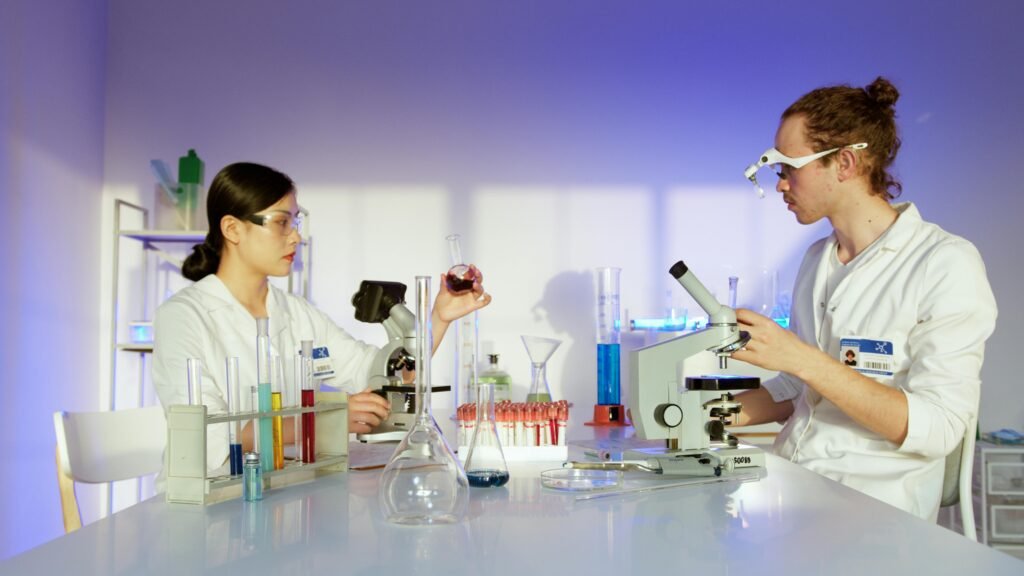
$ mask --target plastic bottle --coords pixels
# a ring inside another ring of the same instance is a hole
[[[193,149],[189,149],[187,155],[179,158],[178,182],[179,186],[179,195],[177,207],[182,227],[187,230],[200,230],[207,229],[205,193],[203,184],[204,172],[204,164]]]
[[[507,401],[511,401],[511,378],[509,374],[500,369],[499,362],[499,354],[488,354],[489,367],[478,376],[478,381],[479,385],[488,384],[494,384],[494,402]]]

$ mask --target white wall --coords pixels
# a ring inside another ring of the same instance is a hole
[[[1019,107],[1024,83],[1020,67],[999,64],[1024,51],[1024,42],[1014,27],[1024,13],[1018,2],[997,6],[932,2],[925,13],[917,3],[860,2],[856,9],[822,2],[614,3],[527,1],[499,5],[475,2],[193,1],[113,0],[108,24],[104,199],[89,209],[108,220],[113,195],[152,202],[151,158],[172,161],[192,146],[207,161],[208,179],[223,165],[238,160],[265,162],[286,171],[299,183],[301,204],[311,209],[315,241],[314,300],[342,325],[364,339],[380,342],[381,330],[354,322],[348,300],[362,278],[412,281],[415,274],[437,274],[447,267],[446,233],[464,233],[467,256],[481,265],[496,301],[480,318],[484,348],[501,352],[518,385],[525,387],[529,372],[518,334],[552,335],[567,340],[551,360],[551,388],[576,402],[575,426],[585,420],[595,399],[591,267],[623,266],[623,304],[634,314],[656,314],[666,305],[666,290],[683,302],[665,271],[677,259],[686,259],[705,282],[724,299],[727,276],[739,274],[747,303],[757,303],[761,267],[780,268],[784,287],[791,284],[802,248],[825,229],[796,225],[774,195],[760,202],[742,179],[741,170],[771,143],[779,112],[805,91],[830,82],[864,84],[884,73],[904,92],[898,107],[905,142],[897,168],[906,188],[904,199],[918,202],[924,216],[976,242],[985,258],[1002,312],[983,375],[982,428],[1024,427],[1024,405],[1015,389],[1009,330],[1023,320],[1015,289],[1023,281],[1012,234],[1024,209],[1016,163],[1023,149],[1024,115]],[[439,378],[446,378],[448,344],[436,363]],[[84,260],[109,264],[104,252],[78,254]]]
[[[0,454],[0,559],[18,553],[62,533],[54,456],[53,412],[61,409],[98,410],[100,298],[99,292],[104,101],[104,83],[107,4],[104,0],[46,0],[29,2],[0,2],[0,147],[0,185],[6,217],[0,229],[4,271],[0,276],[2,309],[0,367]]]

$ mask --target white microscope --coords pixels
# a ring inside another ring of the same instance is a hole
[[[760,388],[760,378],[748,375],[755,370],[752,366],[734,360],[729,367],[729,356],[749,341],[749,335],[739,330],[734,310],[719,303],[680,260],[669,271],[707,313],[709,318],[707,328],[631,351],[630,409],[637,436],[644,439],[665,439],[665,447],[630,450],[624,458],[644,460],[664,473],[698,476],[722,476],[737,468],[764,467],[764,453],[756,447],[741,445],[725,429],[731,417],[741,412],[741,404],[733,396],[732,392]]]
[[[369,433],[356,435],[359,441],[369,443],[393,441],[401,441],[415,423],[415,385],[403,382],[403,370],[415,371],[415,358],[412,353],[416,344],[415,316],[405,305],[406,285],[397,282],[375,281],[362,281],[359,290],[352,298],[356,319],[363,322],[382,324],[389,340],[374,357],[369,374],[368,387],[388,400],[391,406],[391,415]],[[431,391],[450,391],[450,386],[433,386]]]

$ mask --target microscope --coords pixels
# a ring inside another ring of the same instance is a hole
[[[352,299],[356,319],[362,322],[382,324],[389,340],[374,357],[369,374],[368,387],[388,400],[391,406],[391,412],[387,419],[367,434],[356,435],[358,440],[365,443],[400,441],[413,426],[415,419],[415,385],[404,383],[403,370],[415,371],[415,358],[412,353],[416,345],[416,317],[405,305],[406,285],[397,282],[375,281],[362,281],[359,289]],[[450,386],[434,386],[431,391],[450,391]]]
[[[719,303],[681,260],[670,268],[671,274],[709,315],[707,328],[631,351],[630,409],[637,436],[644,439],[665,439],[665,447],[631,450],[624,457],[645,460],[660,468],[662,473],[698,476],[721,476],[737,468],[764,467],[764,453],[758,448],[742,445],[725,428],[743,407],[732,393],[760,387],[760,378],[742,375],[754,371],[752,366],[736,361],[729,367],[730,354],[746,345],[749,335],[739,330],[734,310]]]

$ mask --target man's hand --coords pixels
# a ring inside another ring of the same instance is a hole
[[[809,346],[798,338],[795,334],[783,328],[771,319],[746,309],[736,309],[736,315],[740,329],[750,334],[750,339],[744,347],[732,354],[732,358],[758,366],[764,369],[785,372],[796,375],[809,359],[816,357],[818,350]]]

